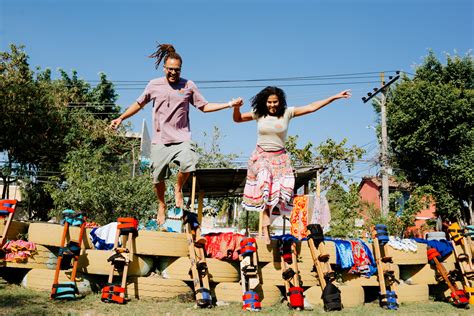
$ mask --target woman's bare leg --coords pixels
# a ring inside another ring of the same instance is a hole
[[[266,208],[263,212],[263,218],[262,222],[263,230],[263,236],[266,243],[267,244],[269,245],[271,242],[269,227],[270,225],[270,219],[269,210],[267,209]]]

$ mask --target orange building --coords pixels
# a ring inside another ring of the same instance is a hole
[[[377,177],[364,177],[359,185],[359,195],[362,201],[364,201],[372,205],[377,209],[381,210],[381,189],[382,185],[381,178]],[[415,215],[415,225],[411,227],[407,230],[407,234],[417,237],[423,237],[424,232],[420,229],[427,220],[436,218],[435,214],[436,208],[434,202],[426,209],[424,209]],[[398,191],[402,193],[402,197],[398,204],[400,207],[399,212],[403,212],[403,206],[410,196],[410,186],[406,183],[400,183],[389,177],[389,191],[390,193]],[[367,214],[361,214],[365,221],[367,218]]]

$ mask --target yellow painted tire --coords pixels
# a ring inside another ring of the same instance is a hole
[[[186,281],[192,281],[189,272],[191,265],[188,257],[170,258],[162,257],[158,259],[158,268],[164,278],[181,280]],[[223,282],[235,282],[239,281],[240,277],[238,262],[232,263],[211,258],[206,258],[209,272],[209,280],[216,283]]]
[[[282,276],[281,262],[279,261],[265,264],[260,270],[262,278],[262,284],[266,284],[280,286],[284,286],[284,282]],[[299,262],[298,265],[303,285],[308,286],[318,285],[319,283],[315,273],[311,271],[313,267],[312,262],[305,261],[307,262]]]
[[[130,298],[134,297],[139,298],[172,298],[181,295],[188,294],[192,295],[192,289],[184,282],[180,280],[166,279],[161,278],[154,276],[148,277],[133,277],[128,279],[127,286],[127,293]]]
[[[32,269],[26,274],[21,283],[23,287],[35,290],[42,291],[51,292],[55,272],[54,270],[38,269]],[[91,293],[91,288],[90,281],[83,275],[77,275],[76,284],[80,294],[85,295]],[[59,279],[59,283],[68,282],[72,282],[68,277],[69,274],[64,271],[60,271]]]
[[[216,300],[222,302],[238,302],[242,303],[242,299],[243,293],[242,287],[240,283],[235,283],[223,282],[218,284],[215,288],[215,292]],[[276,304],[280,302],[281,298],[281,293],[278,287],[273,285],[264,285],[257,287],[256,291],[260,298],[263,307],[268,307]]]

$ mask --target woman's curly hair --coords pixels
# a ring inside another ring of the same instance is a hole
[[[251,105],[256,116],[260,118],[269,115],[269,112],[267,106],[267,101],[269,96],[274,95],[278,96],[279,104],[280,106],[275,115],[279,117],[283,116],[287,107],[286,99],[286,95],[284,91],[278,87],[272,86],[267,86],[251,99]]]
[[[157,49],[154,53],[149,56],[151,58],[156,58],[155,65],[155,67],[157,70],[162,60],[166,63],[166,59],[170,58],[179,60],[182,65],[182,60],[181,56],[177,53],[173,45],[169,44],[157,44]]]

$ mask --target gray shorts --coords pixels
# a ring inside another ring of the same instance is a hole
[[[171,171],[169,165],[172,162],[178,165],[180,171],[184,173],[192,172],[196,170],[196,165],[198,161],[197,146],[193,141],[185,141],[185,142],[174,144],[151,144],[151,168],[153,183],[158,183],[170,177],[171,175]]]

